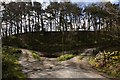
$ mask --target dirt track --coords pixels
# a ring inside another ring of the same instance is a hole
[[[50,58],[42,57],[42,60],[41,61],[37,61],[37,60],[33,58],[30,51],[25,49],[22,49],[22,53],[23,53],[19,60],[20,64],[22,65],[23,69],[22,71],[27,75],[27,78],[104,78],[105,80],[105,77],[101,75],[97,72],[91,68],[87,64],[85,60],[83,61],[78,61],[78,56],[75,57],[69,60],[60,62],[59,60],[58,62],[56,58]]]

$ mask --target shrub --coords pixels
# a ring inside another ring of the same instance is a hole
[[[21,68],[19,64],[18,60],[19,56],[18,58],[18,54],[13,53],[14,52],[14,49],[17,51],[19,49],[17,49],[11,47],[3,47],[2,56],[2,78],[25,78],[25,75],[22,73]],[[11,54],[15,54],[13,55]]]
[[[64,61],[72,58],[76,55],[70,54],[64,54],[66,55],[62,55],[56,59],[60,60],[58,61]]]
[[[118,51],[108,52],[102,51],[104,52],[99,52],[94,58],[90,59],[89,63],[100,71],[105,72],[112,76],[119,77],[120,77],[120,74],[119,76],[120,72],[120,67],[119,69],[120,65],[119,67],[120,63],[120,52]]]

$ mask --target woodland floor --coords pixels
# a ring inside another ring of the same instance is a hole
[[[98,72],[91,67],[88,63],[88,61],[87,63],[88,57],[86,56],[87,57],[82,60],[79,60],[79,56],[76,56],[69,60],[65,61],[58,61],[57,58],[53,58],[41,57],[41,61],[39,61],[33,58],[32,53],[28,50],[24,49],[20,49],[22,50],[22,55],[19,59],[19,63],[22,65],[22,69],[23,73],[25,73],[27,76],[27,78],[101,78],[106,80],[108,76],[105,75],[105,74]]]

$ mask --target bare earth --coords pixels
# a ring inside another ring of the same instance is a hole
[[[42,57],[42,61],[38,61],[32,57],[31,52],[29,50],[23,49],[22,50],[22,56],[20,57],[19,62],[22,66],[23,67],[22,71],[27,75],[27,78],[102,78],[106,80],[106,77],[104,76],[100,73],[93,69],[88,65],[86,61],[88,59],[86,58],[85,60],[81,61],[77,58],[79,57],[77,56],[69,60],[60,62],[59,60],[58,62],[56,58],[50,58]]]

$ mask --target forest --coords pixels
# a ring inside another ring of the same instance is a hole
[[[15,78],[22,78],[20,79],[27,78],[32,77],[32,78],[45,78],[49,77],[49,75],[45,76],[38,75],[38,77],[34,76],[32,76],[30,72],[27,73],[27,76],[24,71],[24,67],[26,63],[27,64],[33,59],[29,56],[32,56],[36,61],[35,67],[40,62],[48,61],[52,61],[56,63],[52,63],[55,67],[50,66],[50,70],[56,68],[57,63],[61,63],[60,64],[61,67],[62,62],[69,61],[75,58],[77,58],[81,61],[76,61],[79,63],[74,63],[75,64],[85,64],[80,62],[84,60],[84,59],[87,60],[88,64],[84,65],[85,67],[89,64],[91,67],[99,72],[105,73],[107,75],[113,78],[119,78],[120,76],[120,2],[113,3],[111,2],[84,3],[83,2],[73,3],[69,1],[67,2],[49,2],[49,4],[44,2],[42,3],[35,1],[31,2],[8,2],[10,3],[3,2],[0,4],[1,10],[0,9],[1,21],[1,25],[2,25],[1,29],[2,49],[3,47],[2,54],[2,61],[3,78]],[[27,60],[22,62],[21,56],[26,56],[29,58],[23,57]],[[36,71],[32,71],[37,74],[39,72],[35,70]],[[44,66],[45,69],[41,69],[43,70],[47,70]],[[51,59],[55,59],[56,60],[51,60]],[[31,70],[28,66],[26,67],[30,69]],[[90,54],[90,56],[88,55],[86,54]],[[32,63],[30,66],[33,65]],[[100,78],[103,77],[102,75]],[[89,74],[90,75],[93,73]],[[85,78],[87,77],[82,77]]]

